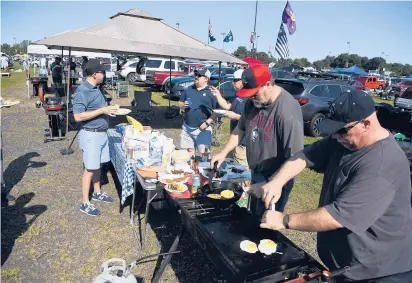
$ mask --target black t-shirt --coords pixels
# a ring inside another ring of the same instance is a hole
[[[412,210],[410,202],[411,186],[409,171],[409,164],[404,153],[398,145],[392,135],[369,146],[356,151],[350,151],[329,136],[316,142],[304,150],[309,167],[324,173],[322,189],[319,203],[319,207],[324,207],[344,228],[318,233],[317,242],[318,253],[322,261],[332,270],[348,266],[353,267],[344,274],[350,279],[359,280],[381,277],[412,270]]]
[[[278,98],[270,105],[265,108],[256,108],[251,99],[246,102],[245,109],[238,124],[238,128],[245,132],[247,148],[247,160],[250,168],[268,178],[276,172],[284,162],[294,154],[302,150],[304,145],[304,137],[302,112],[298,103],[291,94],[282,89]]]

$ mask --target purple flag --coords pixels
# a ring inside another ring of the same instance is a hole
[[[296,30],[296,22],[293,10],[292,9],[289,2],[288,1],[283,12],[282,19],[283,23],[287,25],[289,33],[291,36]]]

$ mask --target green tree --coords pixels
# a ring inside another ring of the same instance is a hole
[[[239,46],[236,51],[234,51],[233,55],[241,59],[243,59],[250,56],[251,52],[249,51],[248,50],[245,46]]]
[[[293,60],[293,64],[296,64],[302,67],[307,67],[312,65],[307,58],[303,57],[304,58],[296,58]]]
[[[380,57],[373,57],[375,58],[371,58],[364,66],[364,68],[366,71],[371,70],[375,70],[386,65],[386,60]]]

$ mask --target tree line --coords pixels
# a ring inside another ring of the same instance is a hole
[[[313,67],[318,70],[336,68],[350,67],[356,65],[367,71],[372,70],[378,70],[382,75],[384,71],[391,71],[393,76],[408,76],[412,75],[412,65],[409,64],[393,63],[386,62],[385,58],[377,57],[369,58],[365,56],[360,56],[356,54],[350,54],[344,53],[337,56],[327,56],[323,59],[311,62],[305,57],[285,60],[279,60],[265,52],[254,52],[254,50],[249,50],[244,46],[239,46],[236,51],[233,52],[233,55],[241,59],[248,57],[253,57],[266,63],[274,63],[276,67],[292,64],[296,64],[302,67]]]
[[[244,46],[239,46],[236,51],[234,51],[233,55],[241,59],[248,57],[254,57],[266,63],[275,63],[275,67],[292,64],[296,64],[302,67],[313,67],[318,70],[340,67],[351,66],[356,65],[368,71],[371,70],[379,70],[382,75],[384,70],[393,72],[393,76],[408,76],[412,75],[412,67],[410,64],[388,63],[383,57],[377,57],[369,58],[365,56],[360,56],[356,54],[350,54],[344,53],[337,56],[327,56],[323,59],[311,62],[305,57],[301,58],[289,59],[280,61],[269,54],[265,52],[255,52],[255,50],[249,50]],[[29,40],[25,40],[12,45],[5,43],[0,45],[2,52],[9,54],[27,54],[27,46],[32,42]]]

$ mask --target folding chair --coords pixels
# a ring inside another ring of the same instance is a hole
[[[147,92],[135,91],[134,94],[134,100],[132,101],[132,105],[136,111],[135,114],[137,120],[142,120],[147,119],[149,122],[154,123],[155,119],[155,109],[151,106],[156,105],[154,106],[160,105],[151,99],[152,95],[152,93],[151,92]]]
[[[212,141],[211,145],[217,147],[221,145],[220,138],[221,140],[221,131],[223,123],[223,121],[222,117],[218,117],[212,124]]]
[[[117,98],[124,97],[129,97],[129,85],[128,81],[118,81],[116,91],[116,96]]]

